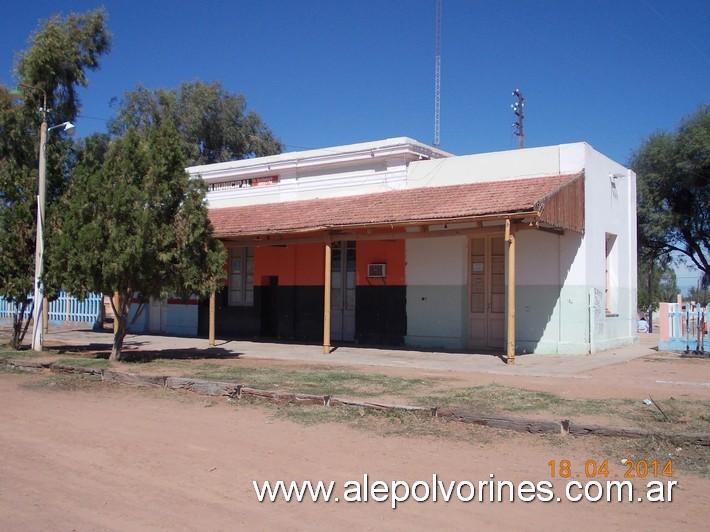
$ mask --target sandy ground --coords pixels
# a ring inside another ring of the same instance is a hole
[[[502,529],[704,530],[710,517],[707,497],[710,480],[675,474],[671,479],[677,481],[672,502],[576,503],[564,501],[564,481],[550,478],[549,461],[571,460],[574,479],[588,459],[603,460],[595,440],[581,439],[566,441],[512,433],[491,433],[472,443],[430,438],[385,436],[337,424],[304,426],[275,417],[274,410],[253,406],[233,405],[163,390],[149,391],[98,384],[85,389],[69,390],[46,385],[43,375],[0,374],[0,530],[201,530],[272,529],[301,530],[357,528],[361,530]],[[551,481],[562,502],[405,502],[394,511],[389,503],[303,502],[258,502],[251,481],[335,480],[337,494],[342,496],[344,482],[362,479],[366,473],[371,480],[431,481],[433,473],[446,482],[489,480],[492,473],[499,481]],[[618,460],[610,460],[610,478],[623,475],[625,469]],[[645,482],[636,481],[637,495],[643,495]]]

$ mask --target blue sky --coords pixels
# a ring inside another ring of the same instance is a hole
[[[184,80],[221,81],[227,91],[245,93],[249,109],[258,112],[291,152],[405,135],[430,144],[434,133],[434,73],[436,0],[356,0],[163,1],[36,0],[22,5],[3,0],[0,40],[0,82],[13,85],[12,66],[15,52],[27,48],[29,36],[42,18],[105,6],[114,40],[112,52],[103,59],[101,69],[89,74],[90,88],[81,92],[82,114],[77,124],[80,134],[105,130],[105,120],[114,114],[109,102],[141,84],[149,88],[175,88]],[[517,138],[513,136],[512,91],[518,87],[525,96],[525,147],[584,141],[622,164],[649,134],[659,129],[672,130],[680,119],[710,100],[710,4],[707,0],[495,1],[443,0],[441,119],[441,148],[457,155],[517,148]]]

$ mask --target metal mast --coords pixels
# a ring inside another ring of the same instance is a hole
[[[524,104],[524,98],[518,88],[514,90],[513,96],[517,96],[518,101],[511,105],[512,109],[517,118],[513,125],[515,129],[514,134],[519,137],[519,148],[523,150],[524,137],[523,128],[524,110],[523,112]]]
[[[441,79],[441,37],[442,15],[442,0],[437,0],[436,25],[436,34],[435,38],[436,42],[435,61],[435,87],[434,91],[435,95],[434,110],[434,137],[433,146],[438,149],[440,145],[440,113]]]

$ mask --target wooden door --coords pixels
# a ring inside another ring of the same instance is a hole
[[[331,340],[354,341],[355,337],[356,271],[355,248],[355,241],[333,242],[332,247],[331,294]]]
[[[151,298],[149,305],[149,317],[148,332],[157,333],[164,333],[167,329],[167,299],[159,299]]]
[[[472,237],[470,241],[469,266],[469,333],[468,343],[470,348],[498,349],[504,347],[505,313],[505,245],[503,233]]]

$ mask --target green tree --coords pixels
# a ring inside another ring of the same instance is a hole
[[[101,56],[111,50],[111,36],[106,27],[107,14],[102,8],[82,14],[73,14],[65,17],[56,15],[40,23],[39,27],[31,37],[29,49],[18,54],[15,61],[16,77],[23,83],[42,88],[46,94],[48,107],[60,121],[74,120],[80,109],[80,103],[77,93],[78,87],[88,87],[87,71],[99,69]],[[40,107],[39,93],[32,96],[34,108]]]
[[[99,68],[99,58],[110,49],[111,36],[106,27],[106,14],[102,9],[65,17],[55,16],[41,23],[31,37],[29,49],[18,54],[15,60],[15,73],[23,98],[19,102],[6,87],[0,87],[0,295],[15,304],[18,311],[14,317],[12,345],[17,348],[21,345],[29,323],[27,317],[31,315],[34,278],[34,254],[36,237],[38,155],[42,117],[45,113],[51,125],[56,123],[75,119],[80,105],[76,88],[88,86],[87,71]],[[67,148],[72,144],[56,130],[49,136],[46,147],[47,159],[47,204],[51,209],[62,190],[68,174]]]
[[[646,311],[650,307],[656,310],[659,306],[659,302],[674,302],[680,290],[677,284],[677,280],[676,273],[670,261],[658,261],[653,264],[653,271],[651,272],[648,264],[639,262],[638,269],[638,277],[639,281],[638,292],[638,306],[640,310]],[[651,290],[649,296],[649,280],[651,284]]]
[[[637,174],[639,256],[647,262],[670,256],[681,256],[696,266],[706,277],[710,271],[710,105],[704,105],[697,112],[683,120],[674,133],[658,132],[648,138],[632,157],[631,166]]]
[[[253,111],[246,112],[246,99],[244,95],[226,92],[219,82],[209,83],[196,81],[182,83],[178,89],[164,89],[150,90],[138,85],[135,91],[127,93],[119,106],[116,117],[108,126],[112,134],[121,135],[131,128],[142,130],[158,125],[163,121],[169,119],[175,123],[181,138],[187,165],[207,164],[281,153],[283,146],[266,125],[258,114]]]
[[[138,317],[150,298],[161,298],[170,295],[206,297],[220,287],[223,280],[226,255],[223,245],[211,236],[212,228],[207,215],[204,183],[190,178],[185,169],[180,138],[171,120],[163,120],[158,127],[150,127],[144,135],[130,128],[124,136],[112,140],[103,159],[99,138],[80,155],[70,187],[62,202],[62,218],[56,229],[57,241],[51,252],[54,271],[63,288],[81,297],[92,291],[119,295],[113,309],[118,323],[111,355],[111,360],[120,360],[132,302],[139,302],[133,316]]]
[[[691,287],[687,296],[688,300],[697,302],[700,306],[706,307],[710,301],[710,293],[707,288],[699,287]]]
[[[11,344],[14,348],[19,348],[27,330],[31,309],[34,280],[34,259],[36,202],[32,201],[36,192],[37,173],[31,165],[36,162],[31,135],[26,124],[37,118],[27,116],[23,107],[15,104],[6,88],[0,86],[0,295],[15,305],[16,311],[13,315],[13,332]]]

